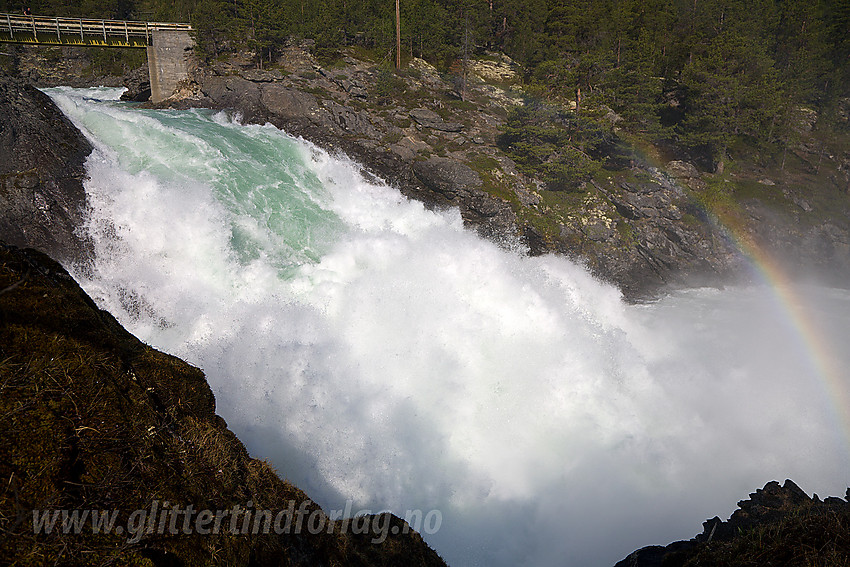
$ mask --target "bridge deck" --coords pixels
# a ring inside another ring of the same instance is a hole
[[[152,31],[192,31],[191,25],[180,23],[161,23],[115,20],[105,20],[36,16],[29,16],[17,14],[0,13],[0,42],[64,45],[145,48],[152,44]]]

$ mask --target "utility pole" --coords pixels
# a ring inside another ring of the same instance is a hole
[[[461,100],[466,101],[467,99],[467,80],[468,76],[467,72],[468,68],[469,26],[469,20],[468,15],[465,11],[464,16],[464,47],[462,65],[462,81]]]
[[[396,71],[400,70],[401,64],[400,36],[400,13],[399,0],[396,0],[395,4],[396,6]]]

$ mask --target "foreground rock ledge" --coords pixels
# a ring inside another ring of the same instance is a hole
[[[151,349],[122,328],[110,314],[99,309],[60,265],[39,252],[0,245],[0,448],[0,531],[0,564],[33,565],[287,565],[376,565],[445,566],[437,554],[399,518],[384,516],[368,524],[381,530],[358,534],[337,522],[320,533],[232,534],[227,520],[217,535],[182,534],[183,518],[178,518],[176,534],[156,529],[134,542],[124,533],[94,534],[89,524],[80,534],[34,533],[33,510],[120,510],[116,526],[127,526],[133,510],[150,510],[154,502],[198,510],[230,510],[251,502],[255,510],[286,510],[291,503],[311,513],[320,509],[301,490],[279,478],[267,462],[250,458],[244,446],[215,412],[215,398],[201,371],[176,358]]]
[[[830,497],[822,500],[815,494],[811,498],[790,479],[782,485],[773,480],[738,504],[738,508],[726,522],[717,517],[703,522],[703,532],[690,540],[674,542],[666,546],[650,546],[637,550],[618,563],[614,567],[662,567],[743,566],[768,565],[779,566],[826,565],[850,565],[850,488],[845,499]]]

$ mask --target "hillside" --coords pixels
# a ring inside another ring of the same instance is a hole
[[[840,148],[845,138],[837,135],[826,141],[814,128],[819,116],[811,110],[801,116],[798,144],[790,148],[782,164],[759,166],[756,155],[727,161],[722,170],[703,171],[679,147],[645,142],[619,126],[621,118],[610,109],[598,120],[583,119],[554,102],[532,98],[519,81],[520,65],[503,55],[471,60],[466,95],[461,99],[450,77],[419,58],[398,74],[352,50],[326,67],[310,52],[309,43],[286,46],[273,69],[258,70],[248,55],[238,54],[210,64],[199,63],[183,90],[161,106],[184,108],[197,106],[237,111],[245,122],[269,122],[331,150],[340,149],[411,197],[436,207],[458,207],[466,223],[483,235],[512,246],[518,244],[534,254],[561,252],[588,266],[599,277],[616,283],[630,298],[651,295],[664,286],[720,283],[743,277],[753,255],[765,255],[799,275],[817,274],[836,284],[850,275],[850,200],[846,192],[849,154]],[[567,160],[558,148],[577,135],[598,141],[582,181],[571,178],[581,166]],[[523,153],[532,148],[552,154],[543,167],[534,167]]]

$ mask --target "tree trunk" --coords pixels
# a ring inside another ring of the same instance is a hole
[[[462,80],[461,99],[466,102],[467,98],[467,82],[468,60],[468,15],[465,15],[464,19],[465,23],[464,44],[464,49],[462,71]]]
[[[400,70],[401,66],[401,53],[400,30],[400,11],[399,0],[396,0],[395,6],[396,8],[396,71]]]
[[[620,66],[621,43],[621,39],[619,37],[617,41],[616,60],[616,68],[619,68]]]

